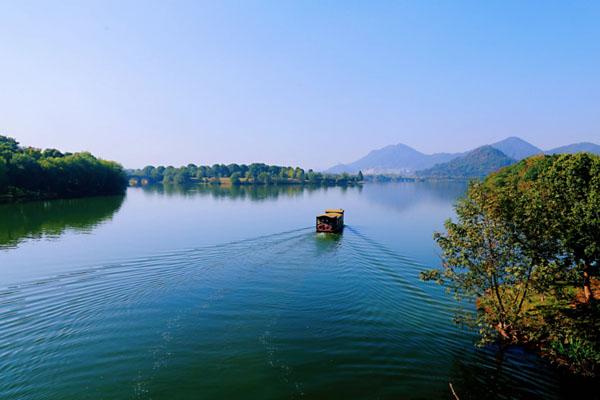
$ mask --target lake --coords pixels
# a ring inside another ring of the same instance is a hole
[[[128,188],[126,196],[0,205],[0,399],[280,399],[284,398],[361,399],[448,399],[450,381],[461,399],[569,398],[575,387],[593,394],[593,383],[563,376],[535,356],[519,348],[474,347],[475,333],[451,322],[458,304],[437,285],[419,281],[419,271],[441,263],[432,235],[452,213],[453,202],[466,191],[464,183],[379,183],[347,188],[265,187]],[[315,234],[314,217],[326,208],[345,208],[346,230],[340,235]]]

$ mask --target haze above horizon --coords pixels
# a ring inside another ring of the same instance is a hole
[[[87,150],[130,167],[158,164],[269,163],[319,169],[361,158],[370,150],[401,142],[425,153],[460,152],[515,135],[545,150],[574,142],[598,142],[600,137],[600,2],[403,2],[354,3],[340,2],[172,2],[31,2],[0,3],[0,134],[16,137],[23,145],[57,148],[70,151]]]

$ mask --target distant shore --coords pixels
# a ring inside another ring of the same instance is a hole
[[[215,186],[230,187],[243,186],[247,187],[252,186],[328,186],[354,186],[361,185],[366,181],[332,180],[323,180],[316,182],[311,182],[307,180],[291,179],[264,182],[245,178],[241,178],[238,182],[232,182],[232,178],[216,178],[190,179],[184,183],[164,182],[155,182],[142,178],[134,177],[130,177],[129,182],[129,187],[137,187],[157,185],[180,185],[187,186],[192,185]]]
[[[147,166],[141,169],[126,171],[128,176],[129,184],[133,186],[140,186],[157,183],[191,184],[238,185],[287,185],[292,184],[301,185],[305,184],[334,186],[339,185],[344,186],[357,184],[365,180],[361,171],[354,175],[345,173],[341,174],[327,174],[316,172],[311,169],[307,171],[299,167],[270,165],[262,163],[242,164],[228,164],[200,165],[190,164],[180,167],[166,166]]]

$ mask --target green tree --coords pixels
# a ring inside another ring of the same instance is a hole
[[[199,183],[209,183],[220,184],[220,178],[231,178],[235,173],[240,181],[243,176],[248,180],[244,183],[257,184],[304,183],[308,181],[315,184],[344,185],[357,182],[357,178],[348,174],[334,175],[323,175],[310,170],[308,174],[300,167],[269,165],[262,163],[254,163],[250,165],[232,163],[228,165],[220,164],[214,164],[210,166],[199,166],[191,164],[177,168],[170,166],[166,168],[161,166],[157,167],[147,166],[141,169],[128,171],[129,179],[139,182],[147,181],[153,183],[191,182],[195,180]],[[29,154],[34,158],[42,154],[33,148]]]
[[[234,185],[238,185],[242,182],[240,180],[241,176],[241,173],[239,172],[235,172],[230,176],[231,184]]]
[[[257,181],[258,179],[259,174],[265,170],[265,164],[254,163],[249,166],[249,170],[250,176],[251,177],[253,181]]]
[[[113,194],[122,193],[126,186],[126,179],[121,166],[115,163],[99,159],[88,153],[62,153],[55,149],[40,150],[32,147],[21,148],[13,138],[0,137],[0,193],[8,194],[10,198],[41,198],[74,197],[104,194]]]
[[[317,176],[312,169],[309,169],[306,175],[307,180],[312,184],[316,184],[318,182],[317,177]]]
[[[210,167],[204,166],[200,166],[198,169],[197,174],[197,178],[205,178],[209,176],[208,174],[209,168]]]
[[[264,171],[259,174],[257,180],[261,183],[266,184],[270,184],[271,182],[271,177],[268,172]]]
[[[364,179],[364,177],[362,171],[359,171],[357,176],[357,180],[359,181],[363,181]]]
[[[538,276],[545,272],[545,280],[538,280],[548,286],[554,280],[571,280],[575,283],[579,278],[572,279],[572,272],[579,273],[586,299],[592,299],[590,279],[593,270],[600,262],[600,157],[585,153],[533,157],[493,174],[486,181],[486,185],[500,197],[497,213],[512,225],[523,249],[527,251],[537,269]],[[549,271],[540,266],[560,266]]]
[[[13,154],[17,153],[19,150],[18,142],[12,138],[0,135],[0,157],[4,158],[7,162],[11,158]]]
[[[35,158],[25,152],[17,152],[12,155],[9,164],[9,179],[14,186],[30,190],[36,190],[41,183],[41,170],[38,163]]]
[[[45,158],[57,158],[65,156],[59,150],[53,149],[45,149],[42,153],[42,157]]]
[[[554,162],[541,178],[541,184],[549,186],[549,191],[555,195],[549,199],[548,206],[552,213],[552,218],[557,221],[555,233],[564,247],[564,254],[569,256],[562,261],[568,263],[581,270],[585,298],[589,301],[593,298],[590,282],[590,278],[594,267],[598,267],[600,263],[600,157],[584,154],[555,156]]]
[[[0,156],[0,194],[5,193],[7,189],[8,179],[7,170],[8,170],[7,166],[7,162],[2,158]]]
[[[435,269],[421,273],[422,279],[435,281],[446,286],[459,299],[465,298],[480,301],[480,306],[485,307],[487,312],[478,314],[476,320],[471,320],[468,313],[461,316],[463,320],[475,323],[480,326],[484,340],[494,336],[493,329],[498,329],[505,337],[511,337],[522,316],[522,299],[526,296],[528,283],[532,276],[527,274],[530,261],[514,240],[510,226],[496,216],[493,210],[496,199],[481,183],[475,182],[470,185],[467,196],[459,201],[455,208],[457,221],[447,220],[445,224],[446,233],[435,232],[434,238],[442,250],[442,270]]]
[[[600,304],[594,301],[591,284],[592,276],[597,270],[600,260],[600,157],[588,154],[567,154],[561,155],[531,157],[491,175],[482,182],[471,183],[466,196],[456,204],[456,222],[447,220],[444,233],[435,233],[434,237],[442,251],[442,268],[423,272],[420,277],[443,284],[458,297],[477,301],[478,311],[473,322],[478,324],[484,340],[494,338],[498,331],[505,339],[515,342],[533,343],[556,362],[587,374],[593,374],[600,369]],[[581,293],[587,303],[580,301]]]
[[[186,184],[190,182],[190,175],[187,169],[185,168],[180,168],[172,177],[172,182],[179,185]]]
[[[147,177],[149,178],[153,176],[154,172],[157,169],[153,166],[149,165],[143,168],[141,172],[142,176]]]
[[[158,167],[151,169],[151,170],[148,177],[151,182],[158,182],[162,181],[163,177],[162,175],[162,171],[164,171],[164,167]]]

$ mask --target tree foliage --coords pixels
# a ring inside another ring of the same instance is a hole
[[[29,147],[20,147],[15,139],[0,135],[0,197],[5,200],[46,198],[75,197],[122,193],[126,186],[126,178],[121,166],[115,162],[99,159],[87,152],[77,153],[63,153],[54,149],[41,150]]]
[[[444,233],[435,233],[434,237],[442,251],[442,268],[423,272],[421,278],[437,281],[461,298],[466,297],[478,303],[478,312],[472,321],[480,325],[483,341],[501,337],[512,342],[532,342],[549,354],[576,369],[575,359],[587,353],[587,371],[596,371],[600,362],[598,303],[594,301],[591,283],[600,263],[600,157],[584,153],[546,156],[534,156],[490,175],[482,182],[472,182],[465,197],[455,206],[457,221],[447,220]]]
[[[425,272],[422,277],[445,285],[459,299],[463,298],[485,300],[480,306],[486,307],[488,312],[480,315],[481,319],[477,322],[485,336],[494,335],[487,328],[499,329],[503,334],[508,335],[520,316],[520,311],[527,286],[527,278],[530,268],[530,260],[512,236],[510,226],[504,221],[494,216],[493,196],[486,191],[481,183],[475,182],[469,188],[468,196],[456,204],[457,222],[449,220],[445,223],[446,233],[435,233],[434,237],[443,252],[443,269]]]
[[[166,167],[162,166],[147,166],[141,169],[128,171],[130,179],[136,184],[147,183],[185,184],[194,183],[222,184],[227,181],[233,185],[262,185],[295,184],[336,185],[354,185],[362,180],[362,174],[357,175],[339,174],[323,174],[309,169],[307,173],[301,167],[288,167],[272,165],[261,163],[254,163],[249,165],[241,164],[215,164],[211,166],[190,164],[177,168],[170,166]]]
[[[582,284],[587,299],[591,299],[590,274],[597,268],[600,258],[600,157],[586,153],[533,157],[489,177],[486,182],[489,191],[496,195],[500,202],[496,210],[499,217],[511,224],[520,242],[528,252],[536,265],[551,262],[560,266],[561,279],[576,279]],[[575,278],[568,278],[576,273]]]

